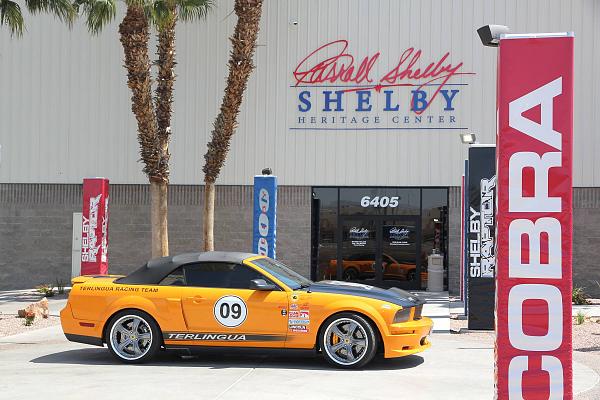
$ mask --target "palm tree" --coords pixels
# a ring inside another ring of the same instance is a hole
[[[235,0],[234,10],[238,19],[234,32],[230,39],[232,46],[229,62],[229,73],[226,87],[220,110],[213,125],[211,141],[208,143],[203,170],[205,174],[205,197],[203,219],[204,251],[214,251],[214,216],[215,182],[225,161],[229,148],[231,139],[237,125],[237,118],[249,76],[254,68],[252,59],[256,45],[262,8],[262,0]]]
[[[171,124],[173,93],[175,78],[175,27],[179,19],[185,22],[203,19],[212,6],[212,0],[126,0],[127,9],[125,17],[119,26],[120,40],[124,50],[126,68],[128,72],[128,85],[132,93],[132,109],[137,121],[141,160],[144,165],[143,172],[147,175],[150,185],[152,241],[152,257],[168,256],[168,235],[167,190],[169,179],[169,140],[172,133]],[[76,6],[83,11],[90,32],[97,33],[116,15],[116,6],[114,0],[76,0]],[[148,51],[151,25],[156,26],[158,39],[156,63],[151,63]],[[156,65],[158,69],[155,93],[152,97],[152,65]]]
[[[28,11],[33,14],[42,13],[48,13],[52,14],[60,20],[67,23],[70,27],[74,18],[76,15],[75,10],[69,0],[25,0],[25,6]],[[16,2],[8,0],[0,0],[0,26],[7,25],[11,33],[11,35],[21,37],[25,28],[25,24],[20,5]]]

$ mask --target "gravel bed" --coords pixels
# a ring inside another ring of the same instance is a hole
[[[25,326],[24,324],[25,318],[18,318],[16,314],[0,314],[0,337],[3,337],[17,334],[60,324],[60,318],[56,316],[50,316],[46,319],[42,318],[36,318],[31,326]]]
[[[579,325],[573,324],[573,347],[574,351],[586,352],[600,357],[600,322],[593,322],[587,319],[583,324]]]
[[[592,318],[579,325],[573,323],[573,359],[583,364],[597,372],[600,376],[600,321],[596,318]],[[494,331],[464,331],[467,327],[467,320],[450,319],[451,331],[457,332],[462,329],[461,333],[454,335],[459,338],[463,337],[476,340],[485,346],[493,346],[495,338]],[[593,389],[579,394],[574,398],[577,400],[596,400],[600,399],[600,385],[596,385]]]
[[[573,324],[573,347],[574,351],[577,351],[589,353],[593,355],[600,356],[600,320],[594,317],[592,320],[588,319],[581,325]],[[471,338],[494,342],[494,331],[470,331],[466,332],[463,330],[467,329],[468,322],[466,320],[450,319],[450,325],[451,331],[457,332],[462,329],[460,335]]]

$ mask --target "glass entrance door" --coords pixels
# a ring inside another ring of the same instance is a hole
[[[376,280],[376,266],[378,262],[377,257],[379,245],[378,244],[379,239],[378,224],[376,220],[372,218],[343,218],[341,226],[341,241],[338,256],[342,260],[338,259],[337,266],[337,279],[348,281],[375,284]]]
[[[341,219],[339,237],[340,237],[338,257],[336,261],[336,279],[363,283],[383,287],[397,287],[409,289],[420,289],[421,281],[421,241],[420,218],[412,216],[372,216],[368,217],[345,217]]]
[[[393,286],[410,289],[420,289],[421,287],[421,234],[419,219],[418,217],[398,217],[386,218],[381,221],[382,234],[381,247],[382,258],[381,265],[382,270],[383,286]]]

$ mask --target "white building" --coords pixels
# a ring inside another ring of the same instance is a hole
[[[495,142],[496,51],[482,46],[474,30],[488,23],[508,25],[512,32],[575,31],[575,86],[574,199],[575,213],[574,277],[577,284],[587,286],[598,274],[592,270],[591,251],[600,245],[600,140],[597,136],[600,50],[600,3],[592,0],[485,1],[471,0],[375,0],[371,1],[313,0],[265,0],[253,75],[250,80],[229,156],[217,184],[230,186],[221,188],[217,212],[219,227],[217,247],[249,249],[249,199],[252,176],[269,165],[281,184],[278,254],[307,275],[313,247],[313,277],[321,278],[336,268],[333,260],[371,261],[366,269],[386,264],[411,264],[424,272],[427,255],[435,246],[445,254],[451,290],[456,290],[459,222],[459,188],[467,148],[459,141],[459,133],[474,132],[481,143]],[[111,243],[113,265],[126,271],[149,256],[144,178],[138,158],[138,143],[117,30],[123,11],[98,37],[90,36],[80,21],[70,30],[48,16],[26,16],[27,30],[22,39],[11,38],[7,28],[0,29],[0,88],[1,153],[0,172],[0,275],[22,276],[15,269],[34,272],[36,263],[51,257],[51,271],[39,276],[62,276],[69,271],[70,213],[78,210],[78,185],[85,176],[107,176],[114,185]],[[172,215],[171,240],[172,252],[200,246],[200,188],[186,185],[201,185],[203,157],[224,88],[230,35],[235,23],[232,1],[220,1],[205,22],[177,26],[177,71],[171,151]],[[365,196],[400,197],[399,206],[385,217],[372,217],[368,207],[359,208],[355,202]],[[411,226],[410,245],[397,252],[389,247],[389,228]],[[351,228],[368,230],[363,249],[352,248]],[[311,247],[311,196],[320,199],[320,214],[313,219]],[[19,282],[2,286],[27,286],[25,273]],[[419,273],[411,277],[415,287],[422,285]],[[370,271],[359,272],[360,279],[369,279]],[[57,227],[48,229],[44,219]],[[41,229],[48,234],[32,236]]]

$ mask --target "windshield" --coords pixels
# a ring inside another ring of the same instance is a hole
[[[293,290],[295,290],[309,286],[314,282],[293,271],[282,263],[273,259],[265,257],[265,258],[256,259],[251,261],[254,264],[260,267],[271,274]]]

